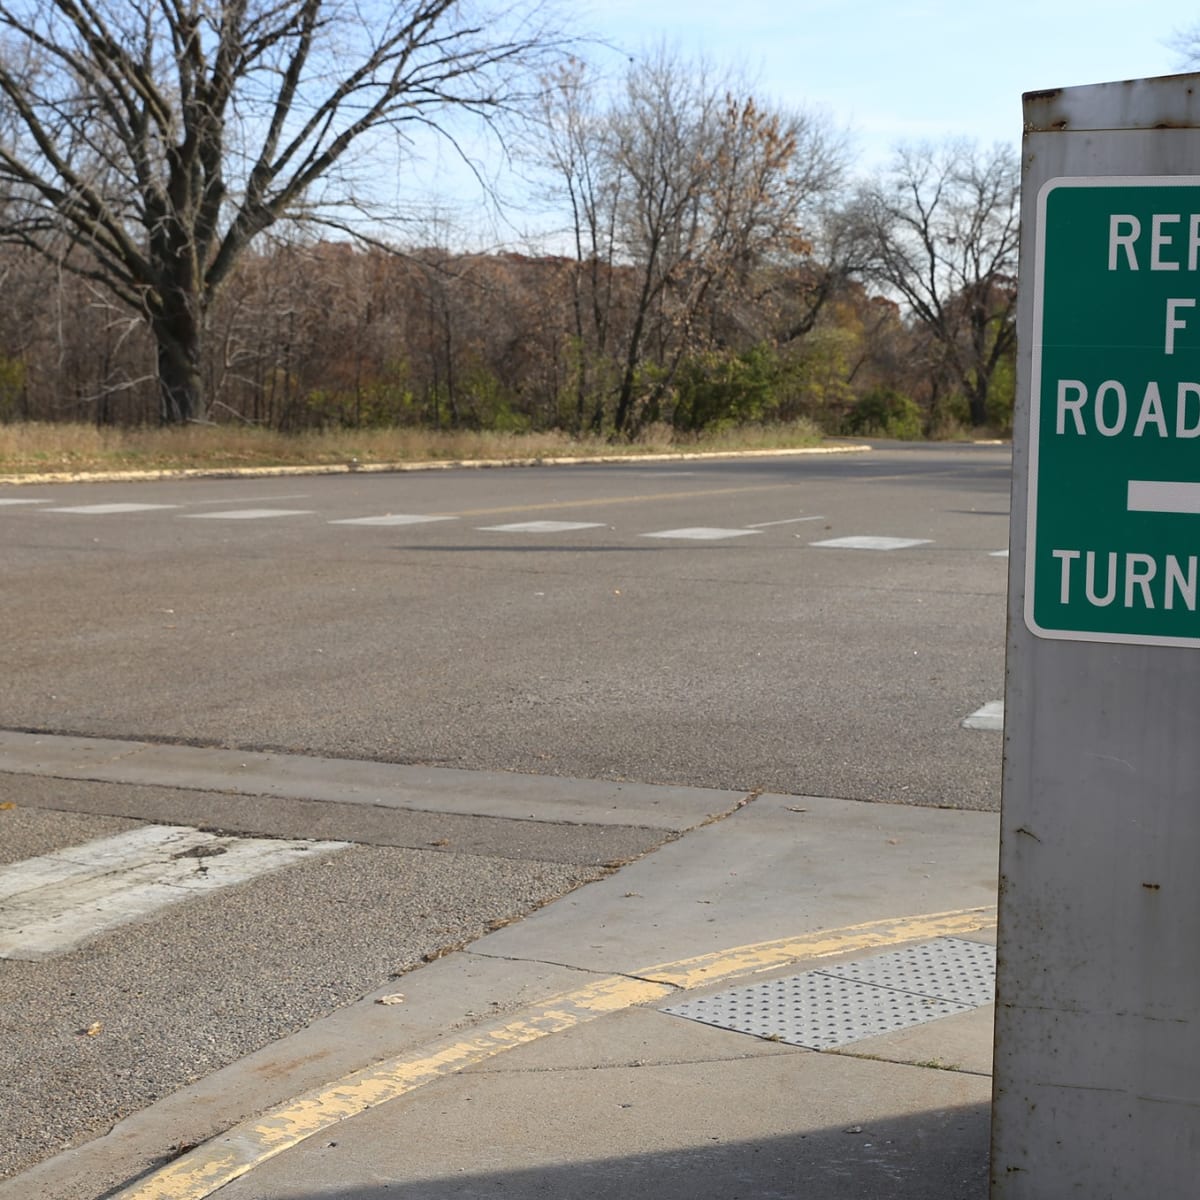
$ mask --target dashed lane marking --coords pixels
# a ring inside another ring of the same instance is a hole
[[[710,527],[687,527],[643,534],[639,536],[649,538],[666,539],[717,540],[754,535],[760,530],[747,528],[737,529]]]
[[[528,1043],[636,1005],[653,1003],[679,990],[721,983],[731,978],[816,959],[988,929],[996,923],[994,906],[883,920],[738,947],[655,966],[627,975],[609,976],[526,1009],[520,1016],[482,1024],[466,1036],[453,1035],[359,1072],[279,1106],[186,1153],[167,1166],[120,1191],[111,1200],[204,1200],[222,1187],[310,1137],[370,1108],[417,1090],[424,1085]]]
[[[785,484],[746,488],[712,489],[699,492],[682,492],[513,506],[438,514],[394,513],[328,520],[326,524],[386,527],[451,521],[499,513],[699,497],[749,491],[775,490]],[[741,528],[688,527],[643,533],[639,537],[704,541],[743,537],[777,526],[826,520],[822,513],[754,523]],[[819,548],[887,551],[932,544],[932,539],[863,535],[855,535],[812,541],[808,545]],[[605,527],[605,523],[540,520],[479,527],[486,532],[555,533]],[[77,506],[36,507],[39,512],[103,515],[180,508],[175,504],[109,503]],[[313,514],[313,510],[252,508],[177,514],[190,519],[253,520]],[[0,506],[50,506],[51,501],[44,498],[0,498]],[[1008,559],[1008,549],[985,552],[990,556]],[[206,501],[198,503],[228,503],[224,501]]]
[[[196,895],[239,883],[307,858],[344,848],[348,843],[229,837],[202,832],[192,827],[150,825],[0,867],[0,958],[35,961],[61,954],[98,935]]]
[[[875,536],[846,536],[809,543],[815,547],[824,548],[887,551],[931,544],[930,539]]]
[[[44,508],[38,511],[50,513],[63,513],[87,515],[99,515],[122,514],[153,510],[174,509],[178,505],[166,504],[142,503],[101,503],[99,504]]]
[[[327,523],[334,525],[393,526],[413,525],[424,523],[451,521],[457,519],[452,517],[417,514],[386,514],[376,516],[331,520]]]
[[[480,531],[493,532],[532,533],[546,533],[569,532],[603,527],[602,523],[590,522],[577,522],[546,520],[480,527]]]
[[[825,519],[823,515],[814,515],[812,516],[803,516],[785,519],[751,524],[746,527],[749,529],[760,529],[789,524],[811,522]]]
[[[267,519],[303,515],[312,515],[312,510],[296,510],[261,508],[252,509],[212,511],[214,512],[180,514],[189,519],[244,520]]]

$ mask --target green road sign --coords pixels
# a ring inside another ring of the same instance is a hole
[[[1109,642],[1200,646],[1200,177],[1054,178],[1038,196],[1033,324],[1031,422],[1025,619],[1030,630],[1040,637]]]

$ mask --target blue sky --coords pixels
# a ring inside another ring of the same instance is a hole
[[[1200,22],[1200,3],[1177,0],[1003,0],[992,3],[960,0],[587,0],[580,7],[581,19],[602,36],[634,52],[661,39],[724,64],[737,64],[760,83],[761,93],[779,104],[820,110],[855,133],[860,156],[870,165],[885,162],[895,144],[964,135],[987,145],[1000,140],[1020,141],[1022,92],[1172,73],[1180,68],[1178,53],[1167,45],[1176,31]]]
[[[652,0],[550,0],[570,17],[571,32],[612,44],[611,52],[592,46],[587,55],[602,70],[618,76],[628,57],[665,42],[685,58],[702,54],[715,66],[737,69],[752,82],[755,94],[776,104],[818,113],[850,134],[856,174],[885,167],[897,146],[964,136],[987,148],[999,141],[1020,145],[1023,92],[1167,74],[1182,69],[1179,53],[1169,44],[1178,31],[1200,23],[1200,0],[1035,0]],[[486,203],[477,184],[448,146],[427,146],[417,161],[410,160],[396,181],[396,200],[414,216],[410,237],[492,247],[544,248],[562,214],[538,210],[518,180],[505,174],[491,142],[467,135],[463,143],[512,204],[499,213]]]

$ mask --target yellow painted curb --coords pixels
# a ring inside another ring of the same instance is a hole
[[[873,922],[820,933],[753,944],[683,960],[641,972],[639,976],[670,984],[686,990],[722,982],[731,978],[770,970],[802,960],[811,960],[909,942],[959,935],[991,927],[995,922],[995,907],[978,908]]]
[[[884,920],[743,946],[659,965],[631,974],[606,977],[528,1008],[522,1015],[481,1025],[466,1036],[452,1035],[344,1078],[277,1107],[184,1154],[174,1162],[116,1194],[111,1200],[201,1200],[282,1152],[348,1118],[504,1052],[617,1011],[660,1000],[678,990],[705,986],[797,962],[990,928],[995,922],[994,906]]]

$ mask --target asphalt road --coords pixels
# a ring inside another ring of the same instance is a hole
[[[0,870],[129,830],[176,824],[250,837],[339,839],[345,848],[163,910],[36,962],[0,957],[1,1177],[107,1130],[116,1119],[374,990],[403,987],[392,978],[537,907],[762,791],[983,810],[998,807],[1001,735],[962,727],[964,717],[1002,696],[1009,450],[993,446],[919,446],[840,456],[294,478],[0,487],[0,730],[70,735],[311,756],[288,760],[292,780],[313,757],[368,761],[364,778],[380,763],[419,764],[440,781],[406,810],[302,791],[163,778],[120,778],[124,751],[113,751],[115,773],[0,766]],[[891,550],[814,545],[844,537],[904,539]]]
[[[0,727],[168,740],[402,762],[990,809],[998,804],[999,737],[961,729],[962,718],[1002,694],[1005,563],[1010,459],[1004,446],[932,446],[841,456],[641,465],[0,489],[0,499],[43,502],[0,506],[0,630],[7,666],[0,680]],[[821,548],[811,543],[843,535],[925,539],[925,544],[887,551]],[[171,506],[106,514],[51,511],[100,503]],[[338,524],[390,515],[451,517],[418,524]],[[712,540],[646,535],[698,527],[730,531]],[[587,528],[497,531],[524,522],[571,522]],[[288,515],[232,518],[227,514],[265,509]]]

